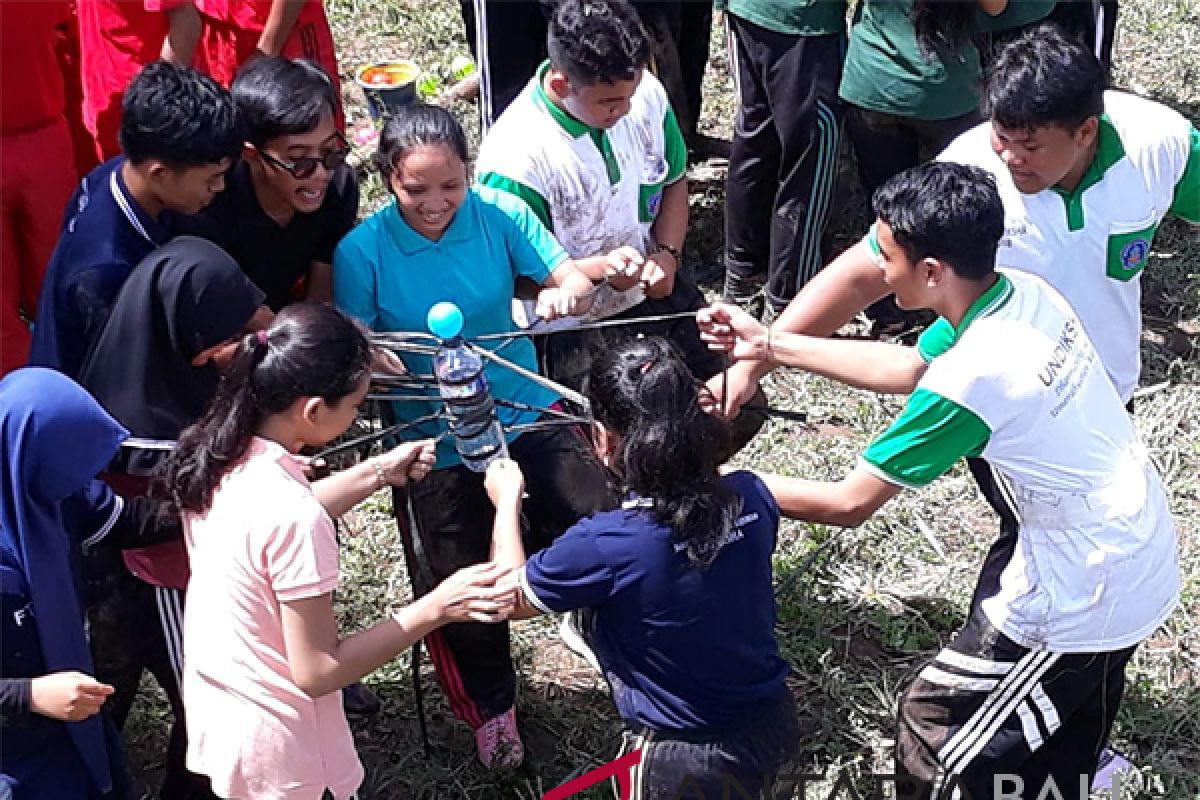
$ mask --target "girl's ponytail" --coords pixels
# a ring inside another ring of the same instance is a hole
[[[320,397],[333,404],[354,391],[369,372],[370,352],[366,337],[358,325],[328,305],[303,303],[287,307],[277,315],[269,330],[244,335],[230,368],[218,387],[215,397],[199,420],[182,432],[176,449],[159,470],[156,490],[176,512],[204,513],[211,504],[213,493],[227,470],[243,458],[256,432],[268,416],[285,410],[301,397]]]
[[[588,379],[587,393],[597,420],[621,438],[612,460],[623,489],[653,502],[653,516],[673,530],[675,540],[684,545],[689,562],[700,569],[711,564],[726,541],[742,508],[741,496],[722,482],[718,473],[721,456],[728,450],[729,431],[724,421],[702,410],[697,382],[674,346],[662,337],[630,341],[605,351],[594,360]]]

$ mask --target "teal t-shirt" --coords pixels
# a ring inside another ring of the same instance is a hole
[[[979,51],[969,39],[954,48],[940,45],[930,53],[923,52],[910,18],[914,0],[862,0],[851,33],[839,91],[841,99],[858,107],[914,119],[937,120],[961,116],[978,108],[982,81]]]
[[[714,8],[731,14],[759,26],[778,33],[809,36],[836,34],[844,34],[846,26],[845,20],[847,5],[845,0],[716,0]]]
[[[406,224],[394,201],[364,221],[342,240],[333,257],[334,297],[337,307],[376,331],[426,331],[426,315],[435,302],[452,301],[464,312],[464,337],[516,331],[511,306],[517,277],[525,276],[540,284],[569,256],[522,199],[488,187],[472,187],[440,241],[431,241]],[[494,397],[544,409],[560,399],[557,394],[490,360],[484,370]],[[398,422],[410,422],[443,409],[434,386],[421,390],[403,390],[405,395],[428,395],[431,401],[407,400],[393,403]],[[538,371],[534,346],[528,338],[479,343],[528,370]],[[498,419],[505,428],[534,421],[539,413],[497,406]],[[437,468],[462,463],[448,435],[438,443]],[[410,373],[431,375],[432,356],[409,353],[402,356]],[[433,437],[445,432],[446,422],[440,419],[417,426],[405,438]]]

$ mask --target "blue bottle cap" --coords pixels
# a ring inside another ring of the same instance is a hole
[[[457,305],[447,300],[436,304],[430,309],[427,315],[427,326],[432,334],[443,340],[449,340],[457,337],[461,334],[464,323],[464,317]]]

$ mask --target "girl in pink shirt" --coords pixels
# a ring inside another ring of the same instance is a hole
[[[182,433],[178,447],[161,474],[171,501],[183,514],[192,575],[184,626],[184,702],[187,714],[189,770],[208,776],[221,797],[317,800],[327,791],[338,800],[352,796],[364,777],[341,704],[340,689],[375,669],[439,626],[456,621],[498,622],[512,609],[512,592],[493,586],[503,571],[491,563],[466,568],[449,577],[438,588],[364,631],[340,638],[331,597],[339,579],[334,519],[380,488],[422,478],[434,463],[432,441],[409,443],[310,485],[293,454],[305,446],[321,446],[347,430],[368,390],[371,355],[366,337],[353,322],[326,305],[300,304],[284,308],[267,331],[243,337],[230,372],[203,418]]]

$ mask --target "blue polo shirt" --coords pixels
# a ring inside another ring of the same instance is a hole
[[[683,546],[673,541],[671,528],[657,522],[636,497],[627,501],[621,509],[598,513],[580,522],[528,560],[520,580],[531,603],[547,613],[587,608],[595,611],[590,641],[609,682],[618,711],[627,722],[657,730],[676,731],[717,730],[741,723],[782,692],[788,664],[781,658],[774,634],[776,611],[772,585],[772,559],[779,519],[778,505],[759,477],[742,470],[722,479],[743,497],[743,507],[736,526],[713,563],[703,570],[689,566]]]
[[[522,199],[487,187],[472,187],[440,241],[430,241],[405,222],[394,201],[363,222],[342,240],[334,254],[334,295],[336,306],[376,331],[425,331],[428,310],[439,301],[452,301],[464,312],[464,337],[517,331],[511,307],[517,277],[525,276],[541,285],[568,255]],[[484,371],[494,397],[544,409],[559,400],[559,395],[489,360]],[[442,410],[435,386],[422,390],[403,390],[406,396],[430,396],[430,402],[415,400],[392,403],[399,422],[410,422]],[[479,343],[528,370],[538,371],[535,349],[528,337]],[[498,418],[505,429],[536,420],[538,412],[497,407]],[[439,441],[436,466],[440,468],[461,463],[450,436]],[[409,353],[402,355],[409,372],[430,376],[433,370],[431,356]],[[445,420],[440,419],[415,427],[406,438],[439,436],[446,428]]]
[[[83,180],[67,205],[63,226],[42,287],[33,334],[29,365],[55,368],[76,379],[86,357],[104,325],[122,285],[137,264],[169,238],[168,226],[149,216],[131,196],[120,174],[125,157],[120,155],[96,167]]]

